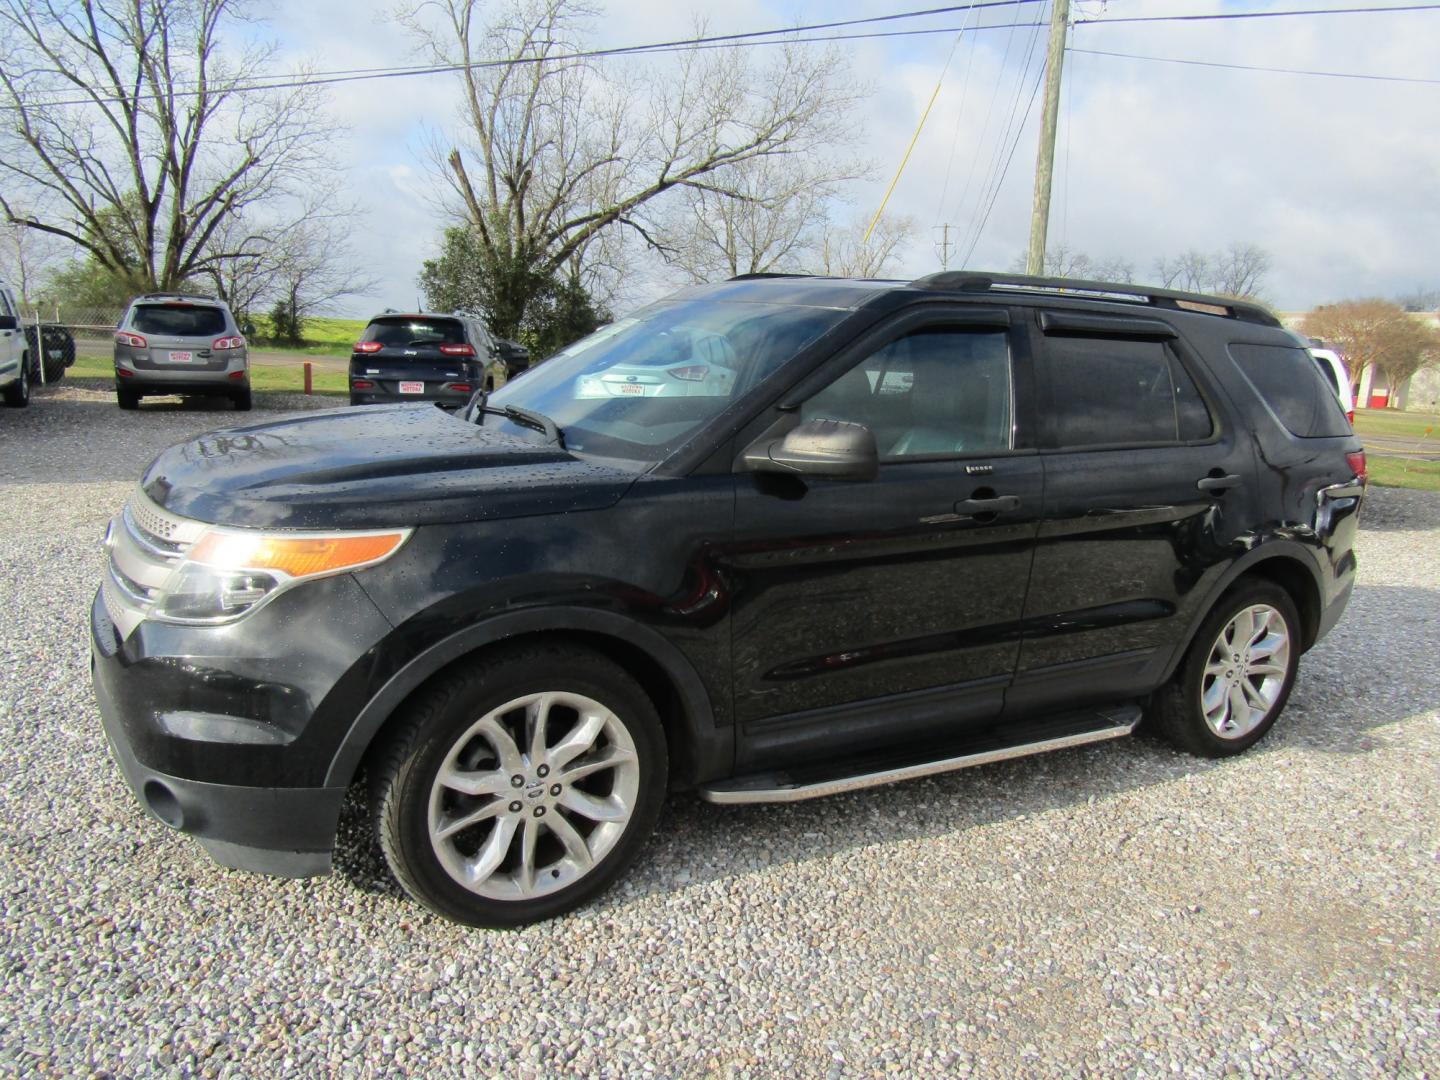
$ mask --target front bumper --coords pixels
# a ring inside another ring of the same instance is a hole
[[[220,865],[293,878],[327,873],[346,787],[309,786],[284,773],[307,761],[327,762],[334,748],[316,753],[306,701],[314,696],[299,691],[277,696],[275,688],[234,673],[222,681],[213,656],[203,670],[174,655],[146,655],[143,626],[122,643],[99,593],[91,607],[92,680],[107,740],[128,784],[148,813],[172,828],[194,836]]]

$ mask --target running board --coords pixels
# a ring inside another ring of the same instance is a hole
[[[1143,715],[1138,705],[1119,705],[1007,726],[1001,733],[987,732],[960,743],[948,744],[943,757],[899,763],[894,755],[876,755],[826,768],[813,766],[746,776],[701,787],[697,793],[705,801],[722,804],[800,801],[973,767],[1121,737],[1131,734]]]

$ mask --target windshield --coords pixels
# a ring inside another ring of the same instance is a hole
[[[186,304],[147,305],[136,305],[132,318],[132,328],[143,334],[167,336],[196,337],[208,337],[223,334],[226,328],[225,314],[217,307]]]
[[[656,463],[806,345],[849,313],[822,308],[698,300],[662,301],[603,328],[549,358],[489,396],[494,407],[518,406],[548,415],[563,431],[567,449],[608,457]],[[526,431],[501,418],[487,417],[485,423]]]

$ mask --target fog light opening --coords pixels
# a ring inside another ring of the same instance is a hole
[[[162,822],[175,829],[179,829],[183,826],[184,816],[179,802],[172,791],[160,781],[151,778],[143,784],[143,796],[148,807]]]

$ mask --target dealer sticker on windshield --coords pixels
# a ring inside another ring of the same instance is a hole
[[[420,394],[424,393],[425,385],[423,381],[401,381],[398,385],[399,392],[403,394]]]

